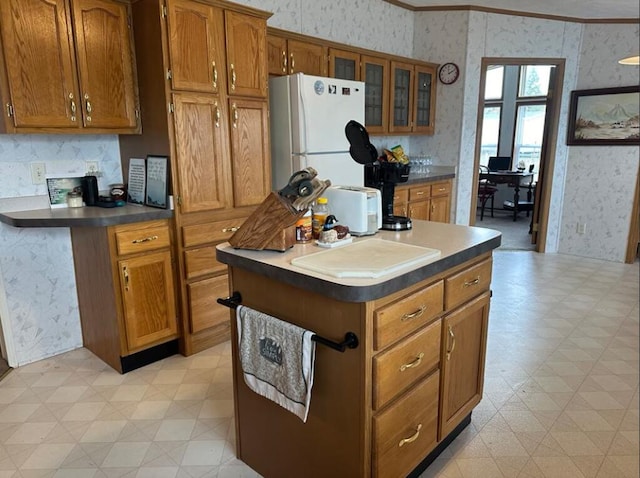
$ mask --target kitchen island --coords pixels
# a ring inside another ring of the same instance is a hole
[[[264,477],[384,477],[417,476],[469,422],[472,409],[479,403],[482,394],[493,250],[500,245],[500,233],[493,230],[416,220],[412,231],[380,231],[373,237],[360,237],[354,241],[382,240],[439,250],[439,256],[413,262],[377,277],[338,277],[292,265],[291,261],[323,250],[313,244],[297,245],[284,253],[234,249],[227,243],[217,246],[217,259],[228,265],[230,292],[237,292],[242,304],[311,330],[338,343],[350,332],[358,337],[358,347],[344,349],[344,353],[318,343],[316,351],[315,376],[307,423],[246,387],[237,356],[237,329],[232,327],[235,415],[237,456]]]

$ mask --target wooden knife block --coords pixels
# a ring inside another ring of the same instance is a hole
[[[295,222],[305,214],[306,210],[298,211],[277,193],[272,192],[255,210],[229,240],[231,246],[238,249],[269,250],[284,251],[290,248],[296,243],[295,230]]]

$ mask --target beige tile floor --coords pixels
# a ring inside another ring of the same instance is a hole
[[[638,378],[639,264],[625,265],[568,256],[497,250],[494,256],[494,273],[484,397],[467,428],[424,473],[422,477],[461,478],[540,477],[549,478],[638,478],[639,471]],[[235,458],[230,353],[229,342],[190,357],[176,356],[120,376],[83,348],[16,369],[0,383],[0,478],[82,478],[113,477],[142,478],[250,477],[259,476]]]

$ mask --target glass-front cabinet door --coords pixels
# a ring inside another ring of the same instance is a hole
[[[360,54],[353,52],[346,51],[333,48],[329,48],[329,76],[335,78],[350,80],[360,80]]]
[[[412,102],[412,97],[414,77],[414,66],[410,64],[392,61],[391,66],[391,114],[389,128],[389,133],[412,132],[413,105]]]
[[[420,65],[416,65],[414,70],[415,74],[414,115],[414,126],[413,131],[428,134],[434,134],[435,106],[435,68]]]
[[[365,84],[365,125],[369,133],[376,134],[382,134],[387,132],[389,99],[389,88],[388,81],[389,62],[387,59],[362,55],[360,60],[361,66],[361,77]]]

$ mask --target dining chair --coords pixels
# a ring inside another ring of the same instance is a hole
[[[491,200],[491,217],[494,217],[494,205],[495,195],[498,190],[497,184],[493,183],[486,179],[480,179],[478,185],[478,191],[477,195],[480,208],[480,220],[483,221],[485,207],[488,201]],[[485,166],[481,165],[479,168],[479,173],[486,173],[490,170]]]

